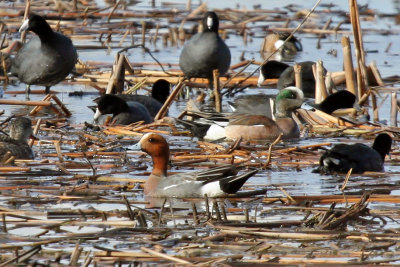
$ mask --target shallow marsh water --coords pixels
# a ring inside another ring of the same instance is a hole
[[[382,77],[398,75],[400,67],[400,36],[399,38],[400,26],[395,24],[393,16],[399,11],[400,5],[397,1],[359,1],[360,5],[368,4],[370,8],[375,10],[375,15],[368,16],[361,23],[364,31],[364,45],[367,52],[367,63],[375,60]],[[298,168],[291,166],[282,166],[278,164],[265,171],[261,171],[247,182],[246,188],[260,188],[266,186],[271,189],[267,192],[269,197],[282,197],[283,193],[278,187],[283,187],[291,196],[340,194],[344,176],[329,176],[312,173],[313,167]],[[327,35],[321,42],[321,49],[316,49],[317,35],[309,33],[297,33],[304,50],[294,57],[292,61],[321,60],[329,71],[342,71],[342,60],[341,35]],[[108,188],[99,189],[99,196],[108,200],[115,200],[115,203],[104,203],[93,201],[93,203],[60,201],[54,205],[42,206],[30,203],[16,204],[16,208],[46,211],[92,209],[101,211],[126,210],[126,205],[120,201],[122,192],[131,200],[143,201],[143,194],[138,190],[126,191],[122,189],[104,193]],[[96,90],[89,86],[75,85],[65,82],[51,88],[74,114],[67,121],[72,124],[81,124],[86,121],[91,122],[93,113],[86,107],[92,104],[92,99],[97,97]],[[259,50],[265,32],[261,27],[251,30],[253,34],[247,43],[233,30],[228,30],[228,37],[226,41],[232,52],[232,64],[238,63],[243,52],[245,58],[262,61]],[[347,192],[354,193],[378,184],[397,186],[400,179],[398,159],[395,155],[393,163],[387,162],[385,174],[380,177],[361,175],[351,177]],[[275,9],[284,10],[287,5],[294,4],[299,9],[311,9],[313,1],[304,1],[300,4],[296,1],[258,1],[252,0],[245,3],[237,1],[209,1],[208,5],[209,9],[243,8],[252,9],[254,5],[260,4],[260,9]],[[105,63],[109,65],[105,70],[109,69],[119,48],[108,49],[78,49],[81,62],[93,61]],[[156,46],[147,44],[156,58],[163,63],[177,64],[182,45],[164,47],[159,40]],[[346,17],[337,15],[342,11],[347,12],[349,4],[344,0],[335,2],[336,6],[332,7],[333,13],[318,13],[318,17],[310,20],[321,27],[328,18],[332,18],[332,25],[336,25]],[[329,138],[309,136],[290,142],[286,142],[284,146],[298,146],[328,142],[341,142],[366,141],[351,137]],[[188,137],[171,136],[172,151],[182,149],[199,151],[195,139]],[[101,238],[93,243],[109,248],[128,248],[132,250],[139,249],[132,238],[123,242],[105,238]],[[124,165],[119,173],[97,170],[100,174],[124,178],[128,177],[145,178],[144,170],[134,170]],[[259,217],[257,221],[301,220],[302,215],[290,213],[272,213]],[[73,226],[67,225],[59,227],[61,231],[72,233],[95,233],[102,229],[100,226]],[[128,57],[132,62],[152,62],[151,58],[139,48],[129,50]],[[139,157],[140,153],[128,151],[127,155],[133,165],[149,165],[147,172],[151,168],[148,157]],[[173,8],[184,9],[186,1],[175,1],[173,5],[163,1],[155,1],[156,9],[167,10]],[[30,236],[40,233],[41,228],[25,227],[8,231],[18,236]],[[141,1],[135,5],[129,5],[128,9],[143,12],[152,10],[151,1]],[[186,100],[182,99],[172,105],[168,116],[175,117],[185,108]],[[390,100],[386,99],[380,109],[380,120],[389,121]],[[5,113],[4,118],[12,113],[26,114],[27,109],[16,106],[3,106]],[[29,183],[37,182],[41,185],[53,185],[54,181],[52,177],[29,178]],[[51,244],[46,246],[46,250],[58,250],[72,251],[75,247],[70,243],[64,247],[60,244]],[[89,41],[73,38],[76,47],[87,45],[100,45],[96,37]],[[397,204],[370,203],[369,209],[389,208],[398,209]],[[39,156],[52,148],[52,144],[45,143],[33,148]],[[276,93],[275,89],[245,89],[244,95],[259,92],[268,93]],[[25,85],[16,83],[8,86],[5,91],[24,90]],[[276,22],[262,21],[251,25],[270,26],[282,25],[283,21]],[[69,97],[68,92],[80,91],[91,93],[80,97]],[[25,95],[10,95],[5,93],[4,98],[25,100]],[[85,167],[73,171],[78,174],[91,174]],[[101,20],[95,20],[88,27],[101,28]],[[180,172],[189,171],[185,167],[173,166],[172,171]],[[63,235],[54,231],[49,231],[47,238],[59,237]],[[111,46],[118,46],[120,35],[112,38]],[[44,198],[44,193],[32,189],[31,194],[37,194],[37,198]],[[287,241],[287,245],[296,248],[301,242]],[[31,95],[31,100],[41,100],[44,95]],[[67,179],[64,185],[61,179],[55,182],[61,187],[69,185]],[[350,24],[346,23],[341,29],[351,32]],[[187,22],[184,26],[189,28],[198,22]],[[96,2],[100,7],[109,5],[100,0]],[[126,39],[122,46],[130,46],[130,38]],[[0,198],[0,203],[8,203],[8,197]],[[387,223],[386,228],[399,226],[395,223]],[[400,190],[392,190],[391,195],[400,195]],[[140,42],[140,34],[134,34],[135,41]],[[62,145],[64,151],[71,149],[66,143]],[[177,212],[177,222],[184,224],[184,219],[180,219]],[[105,162],[105,161],[93,159],[93,164]],[[116,216],[108,219],[126,221]],[[88,246],[83,246],[86,252],[94,248]],[[390,42],[392,45],[388,52],[384,52]],[[316,11],[327,10],[327,7],[319,7]],[[156,19],[162,24],[169,23],[162,19]],[[133,137],[129,143],[134,143],[139,138]],[[176,237],[192,233],[176,233]],[[296,26],[299,21],[291,22],[290,26]],[[398,152],[398,146],[395,142],[393,149]],[[319,157],[314,156],[314,167]],[[257,66],[253,66],[246,71],[250,72]],[[157,67],[146,67],[146,69],[160,69]],[[193,1],[193,8],[197,6],[197,1]],[[248,205],[258,206],[256,201]],[[206,232],[212,230],[199,229],[200,235],[202,230]],[[227,109],[225,97],[223,108]],[[144,207],[144,203],[138,203],[137,206]],[[172,219],[167,225],[173,226]],[[337,56],[333,55],[332,51],[337,51]],[[43,117],[53,117],[52,113]],[[134,225],[126,222],[126,227]],[[32,90],[41,88],[33,86]],[[116,162],[114,158],[109,162]],[[152,17],[145,20],[151,21]],[[19,37],[16,33],[15,40]],[[63,259],[62,263],[68,263]],[[149,33],[153,33],[153,28]]]

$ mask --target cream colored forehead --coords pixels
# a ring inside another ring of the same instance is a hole
[[[139,143],[142,144],[149,139],[152,134],[153,133],[147,133],[144,135],[143,136],[140,140]]]
[[[294,86],[291,86],[284,88],[292,91],[294,92],[298,92],[297,93],[302,99],[304,96],[304,94],[302,90]]]

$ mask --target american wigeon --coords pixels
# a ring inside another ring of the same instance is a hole
[[[347,172],[352,168],[352,173],[362,173],[366,171],[382,171],[384,166],[384,161],[385,157],[389,152],[391,148],[392,139],[387,133],[381,133],[375,139],[372,148],[364,144],[359,143],[351,144],[337,144],[321,156],[320,161],[320,167],[316,170],[322,173],[343,172]]]
[[[284,42],[289,36],[291,34],[282,32],[280,33],[271,33],[266,36],[263,41],[260,52],[264,59],[266,58],[272,53],[276,50],[278,50],[277,58],[279,59],[294,56],[297,52],[302,51],[302,45],[297,38],[293,36],[285,43]]]
[[[213,76],[213,70],[218,69],[220,75],[224,75],[230,67],[231,57],[230,51],[228,47],[218,34],[219,22],[218,15],[214,12],[206,12],[202,22],[203,28],[203,32],[195,34],[190,40],[186,42],[184,47],[180,55],[179,62],[180,67],[186,77],[190,78],[195,77],[207,78],[207,79],[212,80]]]
[[[21,82],[27,84],[26,92],[28,96],[30,92],[30,85],[41,85],[46,87],[46,93],[49,93],[50,87],[60,82],[71,72],[74,67],[78,57],[76,50],[71,40],[67,37],[59,33],[53,31],[45,19],[38,15],[33,14],[23,23],[19,30],[21,32],[27,30],[33,31],[36,35],[26,43],[22,47],[11,62],[11,67],[10,71],[12,75],[17,76]]]
[[[290,86],[295,86],[295,79],[294,70],[293,66],[290,66],[280,62],[274,61],[269,61],[260,67],[260,72],[258,82],[258,87],[268,78],[276,78],[277,74],[283,69],[279,76],[277,87],[280,90]],[[312,67],[315,63],[315,62],[309,61],[296,63],[301,66],[301,71],[302,89],[306,97],[315,98],[315,79],[313,74]],[[324,69],[324,74],[326,74],[326,69]]]
[[[15,158],[20,159],[33,159],[34,155],[32,150],[28,143],[28,139],[33,135],[31,123],[31,119],[24,117],[17,117],[10,122],[10,129],[9,136],[0,135],[0,157],[2,157],[9,151]]]
[[[273,119],[273,108],[275,104],[275,95],[256,94],[258,95],[243,95],[238,97],[233,101],[228,101],[229,104],[233,111],[240,114],[244,114],[263,115]],[[319,104],[315,104],[313,100],[305,101],[305,103],[313,108],[315,108],[330,114],[338,109],[347,108],[351,108],[354,106],[356,99],[355,95],[350,92],[346,90],[340,90],[330,95]],[[298,94],[296,99],[289,98],[285,98],[280,101],[277,106],[278,110],[285,110],[288,108],[285,106],[294,106],[289,102],[297,101],[296,105],[301,106],[302,99],[300,99]],[[306,106],[303,104],[302,108]]]
[[[97,108],[94,117],[95,122],[101,115],[108,114],[112,114],[113,116],[111,122],[113,124],[118,124],[127,125],[135,122],[142,121],[146,124],[152,122],[151,117],[146,107],[140,103],[135,101],[131,101],[127,102],[121,98],[115,95],[111,94],[107,94],[100,97],[97,101]]]
[[[144,195],[152,197],[203,197],[206,195],[210,197],[219,197],[228,194],[236,193],[248,179],[257,172],[256,170],[250,171],[240,175],[237,175],[239,168],[237,165],[229,165],[217,167],[202,171],[168,175],[167,171],[169,158],[169,146],[165,138],[160,135],[151,133],[147,133],[141,138],[136,147],[147,153],[152,157],[153,165],[153,171],[144,184]]]
[[[291,117],[291,112],[300,107],[303,101],[304,96],[302,91],[295,87],[289,87],[280,91],[276,97],[275,104],[275,109],[274,116],[268,117],[266,113],[268,109],[265,110],[262,108],[253,111],[257,114],[247,114],[254,110],[246,111],[244,108],[242,114],[236,114],[229,116],[229,122],[226,126],[219,124],[215,124],[211,125],[204,139],[211,140],[215,140],[224,137],[231,139],[236,139],[240,137],[247,141],[266,140],[270,140],[276,138],[282,133],[284,139],[295,138],[299,137],[299,130],[297,124]]]

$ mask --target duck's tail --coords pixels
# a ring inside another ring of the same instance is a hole
[[[232,178],[231,176],[229,177],[224,178],[219,181],[221,190],[225,193],[229,194],[233,194],[237,192],[249,178],[259,171],[257,170],[253,170],[238,176],[236,176]]]

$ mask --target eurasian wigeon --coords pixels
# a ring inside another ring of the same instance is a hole
[[[266,36],[263,41],[260,52],[263,58],[266,58],[272,53],[276,50],[279,50],[274,58],[281,60],[283,58],[293,57],[297,52],[302,51],[302,45],[297,38],[293,36],[285,43],[283,42],[289,37],[290,33],[281,32],[279,33],[271,33]]]
[[[343,172],[347,172],[352,168],[352,173],[362,173],[366,171],[382,171],[384,166],[384,161],[385,157],[390,151],[392,142],[392,138],[386,133],[381,133],[375,139],[372,148],[364,144],[359,143],[351,144],[337,144],[321,156],[320,161],[320,167],[316,170],[322,173]]]
[[[219,24],[219,20],[217,14],[214,12],[206,12],[202,20],[203,32],[195,34],[190,40],[186,42],[184,47],[180,55],[179,62],[180,67],[186,78],[199,77],[211,80],[213,79],[213,70],[218,69],[220,75],[224,75],[229,69],[231,60],[231,54],[228,47],[218,34]]]
[[[31,148],[28,144],[28,139],[33,136],[33,133],[30,119],[25,117],[17,117],[10,122],[10,129],[9,136],[4,135],[0,135],[0,157],[2,157],[9,151],[15,158],[20,159],[34,159],[34,154]]]
[[[300,133],[298,126],[291,116],[291,112],[300,107],[303,101],[304,96],[302,91],[295,87],[289,87],[280,91],[276,97],[275,104],[275,109],[274,116],[267,117],[267,109],[263,108],[259,110],[254,110],[255,114],[236,114],[229,116],[229,122],[226,126],[216,123],[211,125],[204,139],[209,140],[215,140],[225,137],[229,139],[234,139],[241,138],[248,141],[267,140],[275,139],[281,134],[283,134],[283,139],[298,138]]]
[[[165,138],[160,135],[152,133],[146,133],[134,147],[147,153],[152,157],[153,165],[153,170],[144,185],[144,194],[149,197],[203,197],[206,195],[209,197],[218,197],[230,194],[236,193],[248,179],[258,171],[254,170],[238,175],[237,174],[240,167],[237,165],[229,165],[218,167],[196,172],[190,172],[171,175],[167,173],[169,158],[169,146]]]
[[[46,93],[49,93],[50,87],[62,81],[73,69],[78,57],[76,50],[71,40],[67,37],[59,33],[53,31],[45,19],[38,15],[32,14],[22,25],[19,30],[21,32],[27,30],[34,32],[36,35],[26,43],[22,47],[11,62],[11,67],[10,71],[12,75],[17,76],[21,82],[27,84],[26,94],[29,95],[30,91],[30,85],[41,85],[46,87]]]
[[[258,87],[268,78],[275,78],[279,72],[283,69],[283,70],[279,76],[277,87],[280,90],[291,86],[295,86],[295,81],[294,70],[293,66],[288,65],[284,69],[284,63],[273,61],[269,61],[260,67],[260,72],[258,82]],[[311,61],[306,61],[297,63],[297,64],[301,66],[301,71],[302,89],[306,97],[315,98],[315,80],[313,72],[311,67],[316,63]],[[326,69],[324,69],[324,74],[326,74]]]
[[[123,99],[115,95],[111,94],[107,94],[100,97],[97,101],[97,108],[94,117],[95,122],[101,115],[108,114],[113,114],[111,122],[113,124],[118,124],[127,125],[136,122],[140,121],[144,121],[146,124],[152,122],[152,119],[146,107],[140,103],[135,101],[131,101],[127,102]]]

